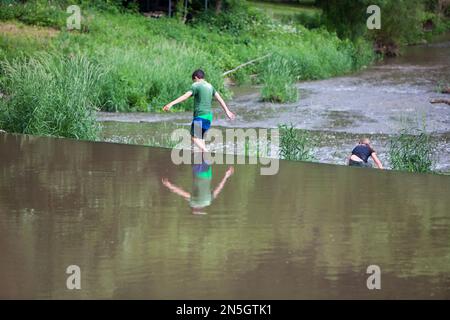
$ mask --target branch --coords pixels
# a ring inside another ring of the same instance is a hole
[[[445,104],[450,105],[450,100],[448,99],[433,99],[429,101],[431,102],[429,103],[436,104],[442,103]]]
[[[261,57],[257,58],[244,63],[240,65],[235,68],[230,70],[223,73],[223,76],[225,76],[238,70],[248,65],[252,64],[256,62],[264,59],[272,55],[271,53]]]

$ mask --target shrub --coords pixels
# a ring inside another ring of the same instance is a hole
[[[268,58],[268,62],[266,62],[263,68],[262,78],[263,86],[261,93],[263,101],[278,102],[295,102],[298,98],[298,90],[295,85],[295,81],[296,79],[292,72],[292,67],[289,61],[283,57],[278,55],[273,56]]]
[[[310,161],[314,160],[313,152],[312,151],[313,145],[312,140],[309,133],[305,130],[299,130],[294,128],[292,124],[290,126],[284,125],[280,125],[278,126],[280,133],[280,147],[279,154],[280,158],[287,160],[306,161]]]
[[[430,134],[426,133],[425,129],[416,129],[405,129],[401,130],[400,134],[391,138],[389,145],[389,156],[392,169],[411,172],[420,172],[422,173],[431,172],[434,164],[434,160],[433,156],[434,146],[432,142]]]
[[[88,61],[85,57],[79,56],[71,58],[64,58],[59,56],[42,54],[34,58],[26,59],[17,59],[11,62],[7,61],[1,62],[2,77],[1,84],[1,89],[7,96],[0,100],[0,126],[8,132],[12,132],[29,134],[58,136],[81,139],[95,139],[99,128],[95,118],[95,106],[103,73],[99,67]]]

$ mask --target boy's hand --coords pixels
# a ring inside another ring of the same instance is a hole
[[[227,115],[230,120],[235,120],[236,116],[233,112],[229,111],[228,110]]]
[[[170,110],[171,106],[168,104],[169,105],[165,105],[163,108],[163,111],[167,111],[166,112]]]
[[[228,178],[229,177],[234,173],[234,167],[232,166],[230,166],[227,170],[225,174]]]
[[[162,184],[167,187],[170,187],[171,185],[170,180],[169,182],[168,178],[162,178]]]

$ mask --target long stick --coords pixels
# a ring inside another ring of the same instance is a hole
[[[244,63],[240,65],[235,68],[230,70],[223,73],[223,76],[225,76],[238,70],[250,64],[252,64],[256,62],[264,59],[272,55],[271,53],[261,57],[257,58]]]

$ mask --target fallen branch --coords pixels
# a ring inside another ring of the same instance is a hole
[[[272,55],[271,53],[261,57],[257,58],[244,63],[240,65],[235,68],[230,70],[223,73],[223,76],[225,76],[238,70],[248,65],[252,64],[256,62],[264,59]]]
[[[450,99],[434,99],[430,100],[430,103],[435,104],[443,103],[444,104],[450,105]]]

